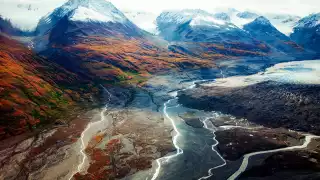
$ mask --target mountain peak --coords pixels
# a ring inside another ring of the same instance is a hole
[[[74,13],[70,19],[74,21],[88,21],[109,22],[124,22],[126,19],[124,15],[111,3],[105,0],[70,0],[70,1],[66,3],[64,8],[68,10],[69,9],[73,9]]]
[[[57,8],[50,14],[42,18],[39,23],[37,28],[37,32],[42,33],[46,33],[50,29],[60,20],[64,17],[68,15],[68,19],[72,21],[93,22],[100,22],[104,23],[109,22],[120,23],[124,23],[128,20],[123,13],[116,8],[113,4],[105,0],[70,0],[58,8]]]
[[[272,25],[268,19],[263,16],[259,16],[261,17],[256,18],[252,23],[264,25],[271,25],[272,27]]]

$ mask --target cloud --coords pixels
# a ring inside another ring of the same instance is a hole
[[[148,11],[149,12],[159,13],[164,10],[181,9],[203,9],[210,12],[220,7],[231,7],[240,10],[249,10],[261,13],[286,13],[304,16],[315,12],[319,12],[320,0],[108,0],[111,2],[118,8],[122,10]],[[11,19],[14,24],[25,29],[31,29],[35,27],[40,18],[50,12],[55,8],[66,2],[68,0],[0,0],[0,15]],[[29,5],[31,5],[31,10],[27,10]],[[25,5],[19,8],[18,5]]]
[[[114,4],[121,9],[128,9],[143,10],[153,12],[160,12],[167,9],[183,9],[188,8],[195,9],[193,8],[203,9],[208,11],[212,11],[217,8],[222,7],[230,7],[235,8],[239,10],[251,10],[262,13],[288,13],[303,16],[307,15],[311,13],[319,11],[320,4],[320,0],[109,0]]]

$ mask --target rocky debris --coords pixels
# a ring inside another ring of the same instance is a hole
[[[250,122],[247,120],[243,118],[237,118],[233,116],[220,113],[218,113],[218,116],[209,119],[214,126],[217,127],[224,129],[226,127],[242,127],[255,128],[259,128],[260,126],[254,123]]]
[[[245,118],[249,121],[275,128],[280,127],[313,133],[314,134],[320,134],[320,93],[319,95],[320,85],[281,84],[270,81],[243,87],[235,87],[237,88],[220,86],[206,87],[201,87],[185,91],[179,94],[179,103],[191,108],[212,111],[219,111],[223,113]]]
[[[229,129],[221,131],[216,131],[216,138],[219,143],[217,148],[221,155],[226,159],[232,161],[236,160],[240,158],[244,155],[253,152],[269,150],[282,148],[292,146],[300,145],[305,137],[295,132],[290,132],[284,129],[268,129],[266,128],[252,129],[236,128],[234,129]]]
[[[158,112],[151,112],[146,110],[132,109],[126,109],[124,110],[111,112],[110,117],[113,126],[98,134],[92,139],[87,148],[86,152],[90,158],[90,164],[87,173],[81,174],[79,173],[74,176],[75,179],[84,179],[88,178],[101,179],[123,178],[142,170],[150,169],[153,161],[175,150],[172,142],[171,131],[171,127],[164,124],[162,114]]]

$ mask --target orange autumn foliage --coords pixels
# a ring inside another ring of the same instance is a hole
[[[56,45],[55,48],[62,49],[70,54],[80,57],[74,60],[81,63],[81,67],[87,70],[89,74],[95,77],[99,77],[104,80],[115,81],[130,80],[135,78],[129,72],[144,74],[148,74],[180,68],[186,65],[196,67],[208,67],[213,65],[212,59],[202,59],[180,54],[169,52],[166,48],[162,48],[144,39],[124,39],[113,37],[104,37],[90,36],[79,40],[76,44],[68,46],[62,46],[60,47]],[[72,54],[73,52],[77,52],[76,54]]]
[[[0,114],[1,112],[0,123],[1,134],[0,139],[13,135],[19,134],[35,128],[41,123],[48,123],[49,118],[55,119],[65,110],[67,110],[72,100],[69,95],[61,90],[57,83],[66,83],[77,82],[78,80],[75,74],[68,72],[57,65],[47,60],[41,58],[33,54],[34,53],[16,41],[0,35]]]

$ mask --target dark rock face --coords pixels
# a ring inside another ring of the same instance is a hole
[[[318,22],[320,18],[320,13],[316,14],[312,14],[306,17],[305,17],[298,21],[297,26],[295,26],[294,31],[290,36],[293,40],[302,46],[311,50],[318,52],[320,51],[320,25]]]
[[[307,179],[320,179],[320,175],[319,170],[320,167],[318,163],[319,158],[319,154],[315,152],[301,151],[297,152],[291,151],[286,152],[280,152],[273,155],[264,160],[260,166],[255,166],[251,168],[242,174],[239,179],[254,180],[258,179],[269,180],[274,180],[292,179],[296,180]]]
[[[233,161],[238,159],[244,155],[250,153],[260,151],[282,148],[290,146],[293,146],[301,144],[300,139],[303,139],[303,136],[299,135],[296,133],[291,133],[283,129],[264,129],[266,128],[254,130],[250,129],[243,129],[239,128],[237,129],[230,129],[222,131],[218,131],[214,134],[216,134],[216,138],[219,143],[217,148],[222,155],[225,159]]]
[[[313,27],[308,27],[296,28],[294,29],[294,33],[292,33],[290,37],[296,42],[302,46],[315,51],[315,52],[319,52],[320,50],[320,32],[319,34],[320,25]]]
[[[283,127],[296,130],[310,132],[316,134],[320,134],[320,93],[320,85],[304,85],[282,84],[278,84],[274,82],[265,82],[245,87],[237,88],[215,87],[202,87],[184,92],[179,94],[179,103],[181,103],[188,107],[205,110],[211,110],[220,111],[227,114],[231,114],[238,117],[243,117],[251,121],[271,127]]]

